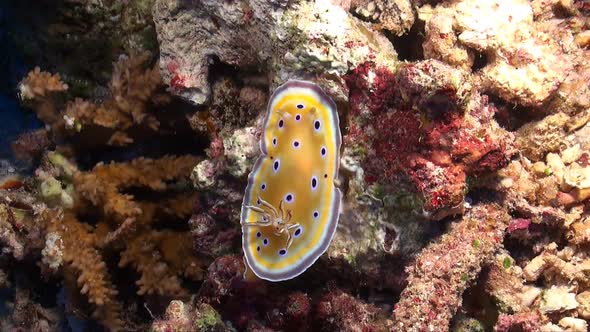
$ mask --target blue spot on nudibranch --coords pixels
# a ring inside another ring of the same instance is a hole
[[[261,233],[259,232],[257,232],[256,235],[257,238],[261,237]]]
[[[299,114],[298,113],[295,117],[296,122],[297,121],[300,121],[301,119],[301,115]]]
[[[318,185],[318,181],[316,176],[313,176],[311,180],[311,187],[314,192],[317,189]]]
[[[321,122],[318,120],[317,119],[314,123],[314,127],[316,131],[320,131],[319,130],[321,126]]]
[[[301,235],[302,231],[302,227],[300,227],[302,226],[298,227],[294,233],[295,238],[296,237],[299,237]]]
[[[314,211],[313,214],[314,219],[317,219],[319,216],[319,212],[318,211]]]
[[[284,256],[287,254],[287,250],[285,249],[280,249],[279,251],[279,255]]]
[[[279,128],[283,128],[284,124],[284,123],[283,119],[281,119],[278,124]]]
[[[300,142],[296,140],[293,142],[293,146],[296,148],[299,148],[300,144]]]
[[[304,107],[304,105],[302,104],[297,104],[296,108],[297,107],[299,109],[303,109]]]
[[[276,160],[275,160],[273,165],[273,169],[275,173],[279,170],[280,164],[280,160],[278,159]]]
[[[290,193],[289,192],[286,196],[285,194],[285,200],[287,203],[291,203],[294,199],[294,195]]]
[[[268,246],[269,242],[268,238],[264,238],[263,243],[264,246]]]
[[[326,148],[322,146],[321,150],[320,150],[322,158],[323,157],[325,157],[327,152]]]

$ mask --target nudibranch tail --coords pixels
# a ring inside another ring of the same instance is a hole
[[[338,114],[335,103],[313,82],[291,80],[278,88],[269,100],[260,143],[261,154],[250,173],[241,211],[242,237],[244,256],[247,266],[257,277],[272,281],[292,279],[302,273],[326,251],[335,233],[339,217],[341,194],[335,183],[338,174],[341,139]]]

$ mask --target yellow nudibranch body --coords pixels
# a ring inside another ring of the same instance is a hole
[[[241,211],[242,237],[243,248],[246,264],[257,277],[271,281],[279,281],[293,278],[304,272],[326,251],[334,235],[338,221],[342,194],[334,182],[338,175],[341,138],[338,115],[335,103],[313,82],[291,80],[279,87],[270,98],[260,143],[261,154],[250,173]]]

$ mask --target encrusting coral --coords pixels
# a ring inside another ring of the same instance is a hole
[[[401,35],[409,30],[414,22],[415,15],[412,9],[412,2],[408,0],[387,1],[379,0],[368,0],[360,1],[350,1],[351,11],[355,13],[366,21],[374,23],[374,27],[380,30],[388,30],[397,35]]]
[[[329,1],[303,1],[268,3],[250,0],[228,3],[209,2],[205,5],[194,2],[188,4],[190,10],[178,11],[179,1],[156,1],[153,10],[154,19],[160,45],[162,75],[174,94],[200,106],[211,100],[210,64],[217,61],[234,66],[245,73],[251,72],[253,68],[259,68],[266,72],[262,79],[275,88],[287,78],[307,78],[316,77],[320,85],[330,91],[338,102],[346,102],[347,94],[342,77],[347,71],[367,61],[374,61],[386,67],[392,67],[396,62],[396,53],[392,46],[383,35],[373,30],[368,22],[363,22],[348,13],[350,2]],[[380,17],[386,29],[402,32],[408,26],[413,14],[407,1],[397,1],[405,9],[397,27],[394,19],[386,13],[395,13],[396,4],[380,6],[385,13]],[[196,42],[189,47],[184,43],[188,39]],[[215,30],[210,26],[219,26]]]
[[[366,182],[370,184],[376,183],[387,188],[399,188],[399,183],[407,183],[414,188],[412,195],[421,202],[421,211],[428,219],[440,219],[462,211],[468,176],[478,176],[494,171],[505,165],[514,152],[512,135],[501,128],[494,119],[495,107],[476,91],[466,72],[434,60],[428,60],[402,66],[395,74],[384,68],[376,68],[371,62],[357,68],[347,79],[350,88],[352,107],[348,134],[344,138],[352,157],[361,160]]]

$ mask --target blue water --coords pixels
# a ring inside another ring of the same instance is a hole
[[[0,45],[2,45],[0,57],[0,159],[12,159],[10,143],[22,133],[32,129],[38,128],[43,125],[32,112],[23,109],[19,104],[17,89],[18,82],[24,77],[30,68],[34,67],[33,63],[27,66],[24,62],[24,55],[17,50],[13,38],[17,37],[17,31],[21,30],[19,26],[25,24],[25,22],[19,21],[12,11],[9,1],[0,1]]]

